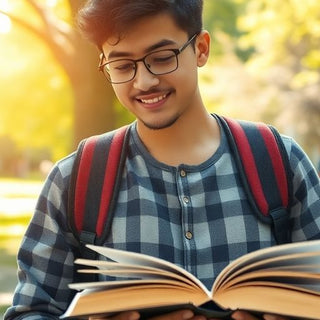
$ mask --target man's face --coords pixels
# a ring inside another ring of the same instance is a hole
[[[178,68],[171,73],[162,75],[154,75],[149,72],[143,62],[138,62],[135,78],[128,82],[119,84],[113,84],[114,90],[120,102],[131,112],[136,116],[139,125],[145,126],[152,129],[160,129],[168,127],[172,125],[190,108],[195,108],[201,103],[198,88],[198,84],[197,67],[204,64],[201,46],[197,45],[203,36],[200,35],[196,40],[196,50],[194,50],[192,44],[185,48],[178,56]],[[103,45],[103,50],[107,62],[119,59],[139,59],[152,52],[164,49],[178,49],[187,42],[188,37],[187,33],[179,28],[169,14],[161,14],[148,18],[144,18],[132,26],[118,42],[114,39],[109,39]]]

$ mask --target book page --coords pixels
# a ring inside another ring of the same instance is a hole
[[[171,286],[170,284],[162,283],[150,283],[144,285],[115,288],[112,290],[105,290],[83,291],[77,294],[77,295],[63,317],[87,314],[107,314],[131,310],[139,310],[149,308],[155,308],[172,306],[177,305],[184,305],[192,303],[196,306],[201,305],[211,299],[202,291],[194,289],[189,286],[182,287]]]
[[[225,282],[228,282],[235,278],[240,278],[247,273],[251,273],[258,270],[263,270],[265,271],[273,269],[273,270],[290,271],[295,270],[303,273],[320,272],[320,252],[307,252],[305,253],[296,253],[282,256],[278,256],[265,259],[253,263],[239,268],[234,272],[230,274],[224,274],[224,276],[219,278],[219,281],[216,281],[215,286],[215,290],[219,290],[220,287],[224,285]],[[296,267],[299,266],[299,268]]]
[[[123,264],[118,262],[101,260],[86,259],[82,258],[79,258],[75,260],[75,263],[78,264],[87,266],[91,266],[103,269],[105,270],[112,269],[125,268],[134,266],[131,264]],[[139,266],[139,268],[146,268],[148,269],[152,267],[144,266]]]
[[[226,308],[229,308],[233,310],[239,309],[262,313],[268,313],[282,315],[290,318],[313,319],[320,319],[319,306],[320,296],[303,291],[296,291],[289,287],[273,287],[264,282],[256,282],[250,285],[246,284],[242,286],[240,285],[232,289],[221,292],[221,295],[218,291],[214,296],[215,301]]]
[[[189,279],[205,292],[208,296],[210,294],[209,290],[206,288],[202,282],[190,273],[184,269],[172,263],[165,260],[144,254],[110,248],[92,245],[87,245],[87,247],[108,258],[114,261],[124,264],[128,264],[137,266],[144,266],[166,270],[166,271],[178,274]]]
[[[240,277],[236,277],[229,281],[227,281],[220,287],[218,291],[222,292],[229,289],[233,290],[232,289],[240,284],[242,286],[246,285],[250,285],[256,282],[264,282],[267,286],[271,286],[275,288],[279,287],[288,286],[294,290],[299,291],[307,291],[314,294],[319,296],[319,303],[320,301],[320,274],[292,271],[272,269],[267,269],[265,270],[258,270],[244,274],[243,273]]]
[[[172,274],[172,272],[166,270],[161,268],[157,268],[143,265],[131,264],[127,264],[111,261],[96,260],[84,259],[76,259],[75,262],[77,264],[86,266],[95,267],[99,269],[104,271],[109,270],[129,270],[143,272],[141,271],[152,272],[167,272],[168,274]],[[178,273],[174,273],[175,275],[179,275]],[[92,270],[96,270],[94,269],[89,269]]]
[[[101,274],[110,276],[115,277],[132,278],[147,279],[169,279],[183,282],[191,286],[199,288],[195,283],[188,278],[182,276],[174,273],[159,269],[153,268],[148,269],[142,268],[141,269],[137,268],[131,268],[127,267],[129,268],[109,269],[105,270],[101,269],[79,269],[78,272],[80,273],[97,274]]]
[[[182,268],[176,265],[165,260],[148,255],[129,251],[115,249],[113,248],[105,247],[93,245],[86,245],[87,247],[96,252],[112,260],[121,264],[133,265],[144,266],[162,269],[167,270],[173,272],[185,274],[186,271]]]
[[[177,281],[170,279],[132,279],[128,280],[103,281],[84,282],[74,283],[69,284],[69,288],[80,291],[83,290],[108,290],[117,288],[133,286],[138,287],[148,285],[157,285],[155,284],[163,285],[167,285],[171,287],[178,287],[188,288],[194,290],[202,291],[197,287],[191,286],[185,283],[186,282]]]
[[[316,257],[320,257],[320,240],[314,240],[312,241],[307,241],[280,245],[263,249],[258,250],[242,256],[235,260],[226,267],[218,276],[214,284],[212,291],[216,290],[217,285],[221,285],[228,277],[236,272],[242,268],[253,265],[253,264],[263,260],[272,259],[283,256],[287,256],[293,254],[302,254],[314,252],[315,253],[310,255]],[[286,263],[285,258],[282,262]],[[290,266],[289,259],[288,261]],[[247,268],[250,269],[250,267]]]
[[[301,265],[285,266],[281,266],[273,268],[274,267],[269,268],[270,270],[275,269],[280,270],[280,271],[284,269],[284,270],[291,271],[303,272],[312,273],[319,273],[320,269],[320,264],[315,265],[311,264],[309,265]]]

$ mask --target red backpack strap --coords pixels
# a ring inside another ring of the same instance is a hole
[[[116,203],[120,185],[124,163],[126,158],[126,152],[129,136],[129,126],[125,126],[113,131],[100,135],[91,137],[82,141],[79,145],[72,171],[69,192],[69,196],[68,203],[69,207],[68,212],[69,223],[75,235],[81,243],[102,244],[109,232],[115,203]]]
[[[238,167],[241,179],[249,200],[257,215],[262,221],[271,224],[274,232],[275,237],[278,243],[285,243],[290,241],[289,236],[290,226],[288,209],[290,205],[292,180],[290,174],[288,157],[280,135],[276,129],[263,123],[258,123],[236,120],[225,117],[218,117],[225,130]]]

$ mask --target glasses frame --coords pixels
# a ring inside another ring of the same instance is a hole
[[[120,84],[132,81],[135,77],[137,72],[137,63],[142,61],[144,65],[149,72],[154,75],[162,75],[171,73],[178,69],[179,65],[178,55],[191,44],[198,34],[199,33],[195,33],[192,37],[188,39],[188,41],[179,48],[177,49],[164,49],[151,52],[147,54],[143,57],[139,59],[118,59],[105,62],[104,63],[105,58],[104,53],[100,53],[100,59],[98,67],[98,70],[104,74],[104,75],[110,83],[115,84]],[[176,60],[176,68],[168,72],[160,73],[155,73],[151,71],[149,66],[146,61],[146,58],[151,55],[159,52],[163,52],[164,51],[170,51],[174,53]],[[118,61],[122,61],[121,60],[131,61],[134,65],[134,71],[133,75],[129,80],[123,81],[112,81],[111,77],[108,71],[104,71],[104,66],[105,66],[110,63]]]

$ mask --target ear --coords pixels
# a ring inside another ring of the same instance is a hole
[[[204,30],[197,36],[195,47],[196,45],[197,63],[198,67],[201,67],[205,65],[208,59],[210,51],[210,36],[208,32],[209,31]]]

